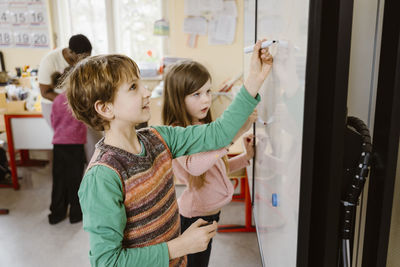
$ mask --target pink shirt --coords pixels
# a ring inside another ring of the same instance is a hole
[[[187,187],[178,200],[179,210],[180,214],[188,218],[205,215],[215,210],[219,209],[231,201],[234,190],[233,186],[227,175],[225,164],[222,159],[228,152],[227,148],[223,148],[218,150],[199,153],[193,155],[180,157],[173,160],[172,166],[174,174],[179,181],[186,184]],[[250,163],[246,158],[246,154],[243,153],[228,160],[229,167],[229,171],[233,172],[246,166]],[[189,187],[189,175],[198,176],[206,172],[205,178],[206,182],[200,189]]]
[[[67,99],[65,93],[60,93],[54,100],[52,106],[51,118],[51,122],[54,133],[52,143],[55,144],[86,144],[86,139],[87,127],[83,122],[79,121],[73,117],[72,112],[68,106]]]

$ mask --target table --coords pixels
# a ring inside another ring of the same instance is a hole
[[[11,168],[12,184],[10,185],[0,185],[0,187],[11,187],[18,191],[19,185],[17,171],[17,166],[43,166],[49,162],[46,160],[34,160],[29,158],[29,149],[52,149],[53,147],[51,142],[53,133],[51,128],[43,118],[40,112],[20,111],[22,112],[8,113],[4,114],[5,129],[7,136],[10,170]],[[16,161],[16,154],[18,150],[20,154],[20,160]]]

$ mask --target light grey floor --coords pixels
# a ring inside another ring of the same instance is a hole
[[[6,188],[0,188],[0,208],[7,208],[11,211],[9,215],[0,215],[0,266],[24,267],[29,266],[40,267],[89,266],[88,256],[89,244],[88,235],[82,230],[82,223],[72,224],[65,220],[56,225],[49,225],[47,219],[51,190],[51,168],[48,164],[46,167],[38,168],[33,167],[27,168],[18,168],[20,179],[21,189],[17,191]],[[218,233],[214,240],[209,267],[231,267],[242,266],[251,267],[261,266],[256,233]],[[220,224],[244,224],[244,208],[243,203],[233,202],[222,210]],[[177,186],[177,196],[184,190],[183,186]]]

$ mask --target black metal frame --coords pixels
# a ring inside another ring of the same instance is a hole
[[[297,255],[297,267],[318,266],[338,266],[340,228],[339,228],[343,162],[343,149],[346,118],[347,91],[353,7],[353,0],[310,0],[309,15],[309,28],[305,94],[300,196]],[[376,166],[371,169],[362,266],[385,266],[386,262],[392,209],[393,190],[398,152],[400,125],[400,36],[400,21],[397,14],[400,9],[400,0],[385,0],[385,5],[381,52],[373,138]]]
[[[336,266],[338,258],[339,243],[337,238],[339,234],[340,205],[343,150],[346,115],[347,92],[353,8],[353,0],[310,0],[309,19],[309,29],[304,112],[302,161],[297,253],[297,266],[301,267],[316,266]]]
[[[363,250],[362,267],[378,266],[386,266],[389,239],[396,168],[398,153],[400,125],[400,24],[399,16],[400,4],[399,0],[385,0],[379,69],[373,138],[374,148],[374,157],[376,160],[371,169],[368,197],[365,229]]]

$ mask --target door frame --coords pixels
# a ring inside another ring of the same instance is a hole
[[[400,30],[400,21],[398,15],[400,8],[400,2],[397,0],[385,0],[384,7],[383,23],[381,45],[377,91],[373,141],[374,163],[371,167],[371,171],[369,179],[368,197],[363,248],[362,265],[367,267],[378,266],[386,266],[388,248],[394,191],[394,186],[396,175],[399,142],[400,124]]]
[[[307,62],[304,111],[302,164],[301,169],[300,202],[299,211],[297,253],[297,266],[301,267],[316,266],[334,266],[338,259],[339,244],[338,240],[339,228],[340,208],[344,145],[344,134],[346,122],[346,112],[350,55],[353,8],[353,0],[310,0]]]

